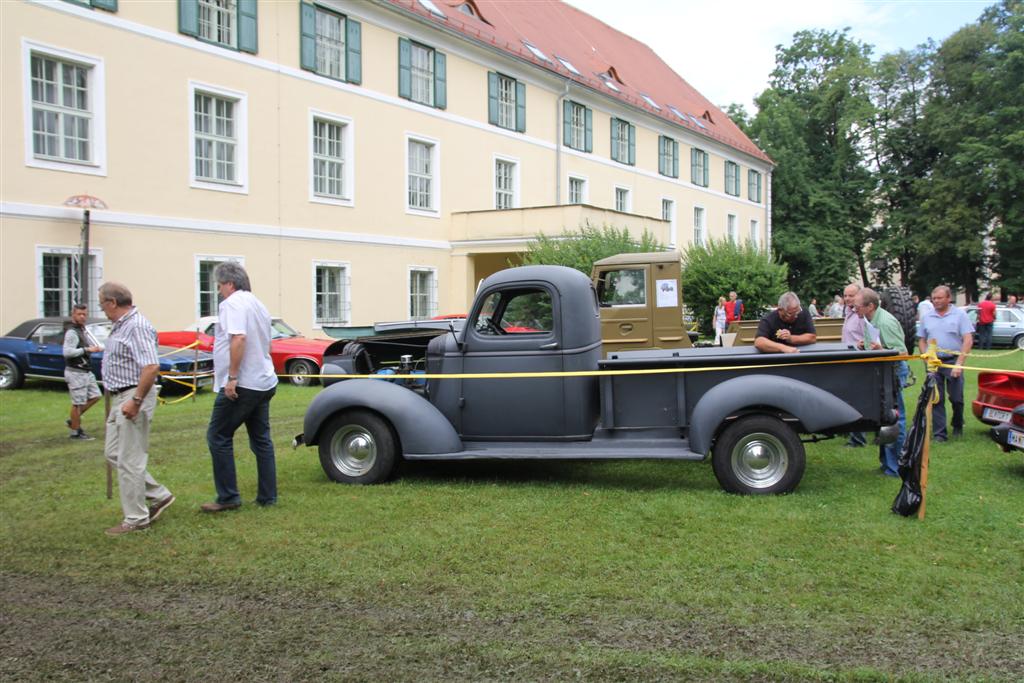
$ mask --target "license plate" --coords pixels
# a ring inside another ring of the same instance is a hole
[[[197,381],[197,386],[202,387],[212,385],[213,381],[213,377],[211,376],[199,377]]]
[[[983,408],[983,418],[987,420],[991,420],[999,422],[1008,422],[1011,418],[1011,413],[1007,411],[990,408]]]
[[[1009,430],[1008,435],[1008,443],[1019,448],[1024,449],[1024,432],[1018,432],[1014,430]]]

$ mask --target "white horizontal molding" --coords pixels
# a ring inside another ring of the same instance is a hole
[[[92,210],[89,216],[93,224],[119,227],[229,234],[327,242],[339,242],[386,246],[412,247],[443,250],[450,250],[451,242],[441,240],[431,240],[390,236],[260,224],[250,224],[116,212],[107,210]],[[82,214],[80,209],[11,202],[0,202],[0,216],[15,218],[59,219],[80,221]]]

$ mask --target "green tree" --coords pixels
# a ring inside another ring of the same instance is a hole
[[[741,246],[727,240],[711,240],[704,246],[691,246],[683,254],[682,286],[683,300],[692,311],[705,333],[712,331],[713,316],[719,297],[728,295],[729,291],[736,291],[743,300],[748,317],[776,304],[779,296],[789,288],[787,284],[787,267],[773,258],[769,252],[758,249],[748,242]]]
[[[522,255],[522,265],[561,265],[577,269],[589,276],[595,261],[621,253],[652,252],[661,251],[665,249],[652,234],[645,230],[638,239],[634,238],[626,227],[621,229],[607,225],[598,228],[587,222],[577,230],[566,230],[559,236],[555,237],[538,234],[530,244],[526,253]],[[510,261],[510,265],[519,265]]]

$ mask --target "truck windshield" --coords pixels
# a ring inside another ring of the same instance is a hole
[[[603,274],[604,285],[600,290],[600,302],[601,306],[646,305],[646,286],[644,269],[630,268],[617,270],[607,271]]]
[[[538,289],[524,290],[495,291],[485,299],[475,323],[477,333],[489,335],[545,333],[553,330],[553,322],[551,298],[547,291]]]

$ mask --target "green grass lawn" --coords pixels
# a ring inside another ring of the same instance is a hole
[[[271,407],[277,448],[280,504],[267,510],[255,507],[255,467],[242,430],[235,444],[244,504],[240,511],[210,516],[197,510],[214,496],[205,435],[212,395],[156,409],[149,469],[179,497],[151,531],[113,539],[102,533],[121,519],[117,493],[107,501],[101,442],[70,442],[63,424],[68,398],[62,386],[28,382],[24,390],[0,393],[0,679],[149,680],[532,680],[1021,680],[1024,676],[1024,456],[1003,453],[987,437],[988,428],[968,415],[964,440],[933,445],[926,520],[900,518],[889,511],[900,482],[878,475],[877,448],[846,449],[840,439],[807,446],[808,470],[795,494],[771,499],[722,494],[708,464],[676,462],[525,463],[452,463],[407,465],[392,483],[369,487],[336,486],[325,479],[314,449],[289,447],[316,388],[282,386]],[[971,360],[972,365],[1021,369],[1021,354]],[[97,406],[83,421],[87,430],[101,435],[102,408]],[[976,373],[969,372],[968,404],[976,392]],[[906,396],[912,406],[919,387],[911,387]]]

